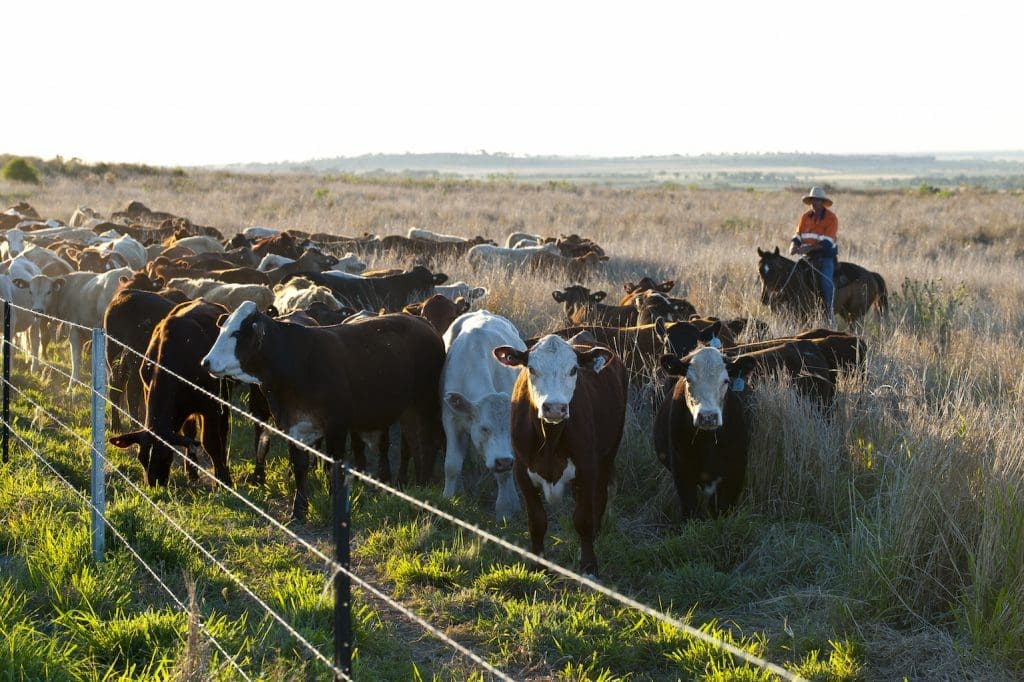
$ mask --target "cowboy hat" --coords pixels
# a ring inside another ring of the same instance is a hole
[[[810,190],[807,195],[803,197],[802,202],[807,205],[810,205],[812,199],[820,199],[824,201],[825,207],[830,207],[833,203],[832,199],[828,198],[823,188],[819,186],[813,186]]]

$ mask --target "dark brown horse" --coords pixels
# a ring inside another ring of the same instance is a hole
[[[773,252],[758,249],[759,261],[758,270],[761,281],[761,303],[776,312],[781,310],[792,311],[804,320],[814,317],[817,311],[821,311],[821,297],[819,279],[811,262],[803,258],[795,260],[782,256],[777,246]],[[873,307],[879,320],[888,309],[887,289],[884,279],[878,274],[850,262],[839,262],[835,270],[834,314],[843,318],[851,326]]]

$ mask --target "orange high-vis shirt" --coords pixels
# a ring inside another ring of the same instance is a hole
[[[838,219],[835,213],[827,209],[824,210],[824,216],[819,220],[815,218],[813,208],[802,214],[797,226],[796,236],[803,245],[817,245],[820,241],[824,241],[835,247],[837,243]]]

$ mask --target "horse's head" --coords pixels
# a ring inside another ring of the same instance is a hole
[[[782,255],[777,247],[772,251],[757,249],[759,257],[758,272],[761,283],[761,304],[770,307],[773,299],[777,297],[785,287],[793,273],[796,262]]]

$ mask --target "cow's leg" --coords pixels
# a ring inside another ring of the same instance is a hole
[[[42,356],[43,345],[41,339],[42,335],[41,326],[41,322],[38,317],[34,316],[29,328],[29,337],[31,358],[30,363],[30,371],[35,375],[39,369],[39,360]]]
[[[198,435],[200,431],[198,420],[203,419],[195,414],[186,420],[181,428],[181,432],[184,437],[194,444],[186,446],[184,460],[184,466],[187,478],[190,483],[196,483],[198,479],[198,469],[200,462],[199,458]]]
[[[270,433],[258,424],[253,423],[253,451],[254,469],[251,480],[253,484],[260,485],[265,482],[265,471],[266,459],[270,444]],[[267,422],[271,419],[270,410],[260,388],[255,385],[249,385],[249,402],[250,412],[260,421]]]
[[[520,507],[519,495],[516,488],[515,478],[510,470],[503,472],[495,472],[495,477],[497,485],[497,497],[495,507],[495,512],[496,520],[500,522],[508,522],[519,511]]]
[[[220,409],[220,405],[210,405],[214,411],[213,415],[203,416],[202,445],[210,457],[214,467],[214,473],[221,482],[230,487],[233,485],[228,465],[227,445],[229,430],[229,412],[225,409]]]
[[[379,457],[378,466],[378,479],[386,483],[390,482],[391,478],[390,453],[391,438],[390,427],[382,430],[379,435],[378,444]]]
[[[575,528],[580,539],[581,555],[581,571],[584,575],[596,577],[598,572],[597,558],[594,549],[594,540],[599,519],[595,518],[597,514],[597,491],[593,489],[595,481],[577,478],[574,487],[574,493],[576,498],[573,519]]]
[[[547,514],[540,496],[539,492],[530,479],[525,465],[517,458],[513,469],[518,486],[526,508],[531,542],[531,550],[534,554],[543,555],[544,551],[544,541],[548,523]]]
[[[75,383],[80,380],[80,360],[82,341],[80,330],[74,326],[70,326],[68,331],[71,356],[71,363],[72,367],[71,374],[71,378],[69,382],[69,390],[74,387]]]
[[[446,436],[446,448],[444,464],[445,482],[443,494],[447,499],[456,495],[465,457],[466,441],[464,430],[460,428],[459,421],[447,406],[442,411],[442,421],[444,432]]]
[[[349,438],[351,445],[352,456],[351,461],[352,468],[362,471],[366,471],[366,443],[363,439],[362,432],[352,431]]]
[[[310,454],[305,450],[299,448],[293,444],[288,444],[288,451],[296,486],[292,514],[292,519],[296,521],[305,522],[308,509],[308,494],[307,487],[310,464],[309,460]]]
[[[670,461],[670,468],[681,507],[683,522],[695,517],[699,514],[699,507],[697,481],[698,477],[691,472],[686,471],[685,463],[681,461],[681,455],[670,445],[669,457]]]

